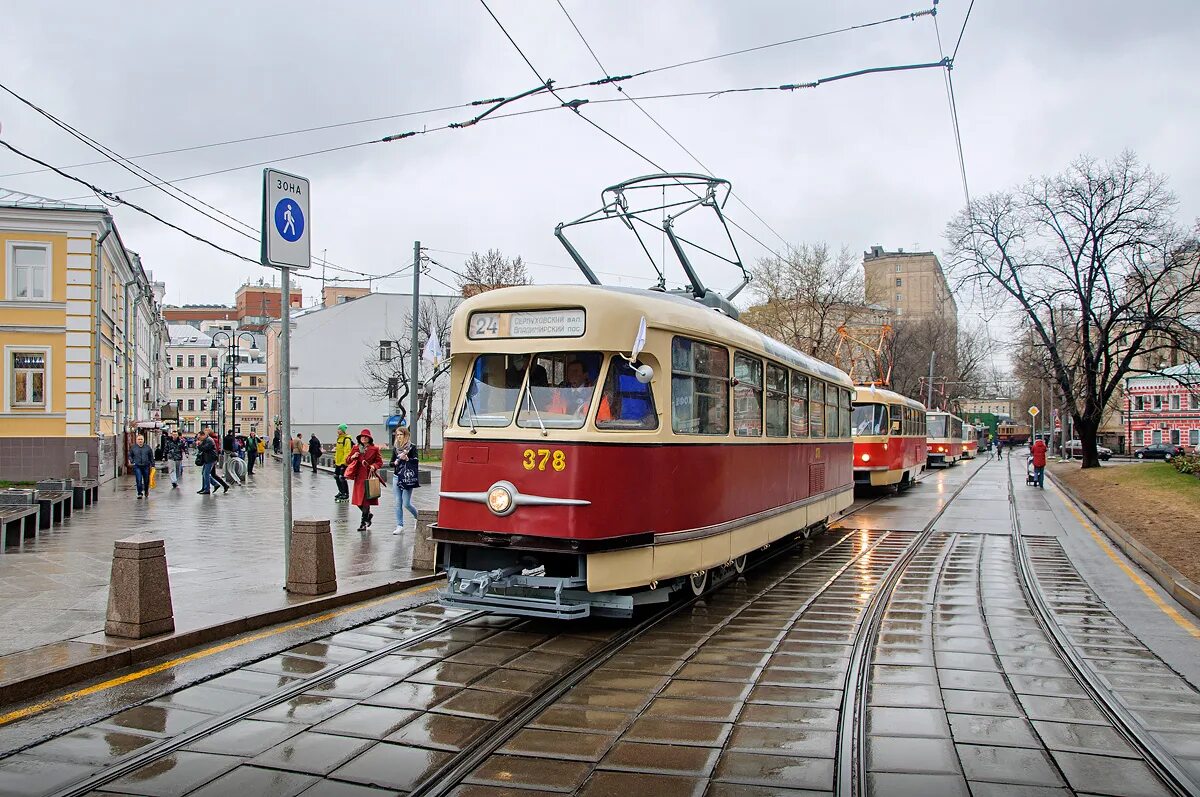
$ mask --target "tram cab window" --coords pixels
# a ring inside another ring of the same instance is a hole
[[[767,437],[787,437],[789,428],[788,407],[788,369],[768,363],[766,370],[766,397],[765,412]]]
[[[808,377],[793,370],[791,374],[791,394],[790,417],[791,436],[797,438],[808,438]]]
[[[529,367],[529,376],[517,416],[517,426],[531,428],[577,429],[582,427],[589,411],[596,388],[596,383],[603,360],[600,352],[550,352],[535,354]]]
[[[734,436],[761,436],[763,432],[763,361],[737,352],[734,359],[734,373],[737,383],[733,388],[734,402]]]
[[[688,434],[727,435],[729,430],[729,355],[727,350],[721,347],[681,337],[674,337],[672,343],[672,430],[677,433]]]
[[[944,438],[948,436],[947,431],[947,425],[948,417],[944,415],[933,415],[927,417],[927,422],[928,436],[935,438]]]
[[[607,430],[652,430],[658,428],[658,420],[650,385],[641,383],[629,363],[622,357],[614,355],[611,359],[607,377],[604,384],[596,416],[596,428]]]
[[[886,405],[867,403],[855,405],[853,409],[852,422],[854,436],[867,436],[884,434],[883,430],[886,424],[887,414]]]
[[[810,428],[812,437],[817,438],[825,437],[825,384],[813,378],[810,385]]]
[[[504,427],[510,425],[517,402],[520,386],[524,376],[528,355],[486,354],[477,357],[471,368],[468,386],[459,416],[460,426]],[[512,375],[515,371],[518,375],[514,385]]]

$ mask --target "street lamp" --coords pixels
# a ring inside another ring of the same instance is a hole
[[[229,382],[231,393],[231,416],[229,424],[229,430],[233,430],[236,425],[236,387],[238,382],[237,369],[239,360],[241,339],[245,337],[249,342],[249,349],[255,349],[255,341],[253,335],[247,332],[232,333],[222,330],[212,334],[212,349],[218,349],[218,337],[225,336],[226,362],[230,369],[230,378]],[[222,398],[224,398],[224,387],[222,387]]]

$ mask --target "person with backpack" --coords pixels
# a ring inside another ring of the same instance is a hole
[[[352,451],[354,444],[352,439],[348,434],[348,427],[344,423],[338,426],[337,438],[334,448],[334,476],[338,491],[335,497],[335,502],[341,502],[349,500],[349,486],[345,476],[347,461]]]
[[[407,427],[400,427],[395,432],[392,457],[390,464],[394,474],[393,481],[396,503],[395,511],[397,524],[392,535],[401,535],[405,529],[404,510],[406,509],[413,515],[415,527],[418,514],[412,503],[413,490],[419,486],[419,477],[418,450],[411,440],[411,436]]]
[[[222,487],[224,492],[228,492],[229,486],[216,471],[216,464],[219,458],[216,443],[216,435],[210,428],[202,431],[197,443],[197,453],[196,464],[202,466],[202,486],[198,493],[206,495],[212,492],[211,488],[214,483]]]
[[[315,475],[318,471],[318,462],[323,453],[322,445],[319,439],[314,432],[310,437],[308,444],[308,452],[310,456],[312,470]]]

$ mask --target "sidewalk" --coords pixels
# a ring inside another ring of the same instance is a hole
[[[200,469],[187,463],[180,489],[172,490],[168,479],[162,479],[148,500],[136,500],[132,477],[122,477],[101,486],[101,500],[89,509],[76,512],[71,519],[0,555],[0,592],[5,599],[0,609],[0,685],[53,666],[59,668],[129,647],[129,643],[103,637],[114,540],[145,531],[165,540],[177,635],[311,602],[313,598],[293,597],[283,589],[285,571],[282,520],[282,465],[268,458],[245,486],[232,486],[227,494],[198,495]],[[394,536],[394,501],[389,493],[381,500],[371,532],[358,533],[359,509],[346,503],[334,504],[335,485],[331,475],[306,468],[293,478],[293,518],[327,518],[331,520],[339,595],[376,589],[429,574],[409,568],[415,523],[408,517],[405,535]],[[419,509],[436,509],[441,470],[430,468],[434,482],[415,491],[414,502]]]

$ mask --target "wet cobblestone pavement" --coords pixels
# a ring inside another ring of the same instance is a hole
[[[1017,541],[1008,522],[1008,469],[974,465],[931,474],[929,481],[898,499],[863,507],[862,519],[891,518],[900,529],[854,528],[858,515],[804,545],[785,550],[700,599],[644,620],[561,623],[460,613],[426,605],[301,645],[25,748],[0,762],[0,794],[323,795],[445,794],[486,796],[572,793],[586,795],[970,795],[1175,795],[1139,738],[1146,732],[1174,764],[1194,774],[1200,749],[1200,695],[1115,617],[1083,580],[1056,538],[1040,532]],[[1058,627],[1107,688],[1098,700],[1057,642]],[[1018,553],[1024,549],[1052,615],[1052,628],[1031,602]],[[1114,698],[1134,719],[1134,736],[1105,702]],[[979,532],[967,529],[971,512],[989,518]]]
[[[0,557],[0,588],[7,598],[0,607],[0,656],[99,632],[104,625],[114,540],[145,531],[165,539],[177,629],[195,628],[284,605],[281,494],[282,464],[259,465],[249,483],[219,495],[199,496],[199,469],[187,465],[181,489],[173,490],[164,478],[146,500],[136,501],[132,478],[119,478],[101,487],[101,501],[18,547],[8,547]],[[380,583],[411,573],[412,522],[409,518],[407,535],[391,536],[394,520],[391,496],[385,496],[370,534],[356,532],[360,516],[356,507],[333,503],[334,484],[331,475],[306,469],[293,480],[294,517],[331,518],[337,571],[342,587]],[[434,484],[414,491],[414,501],[420,509],[436,509],[440,469],[433,469]]]

